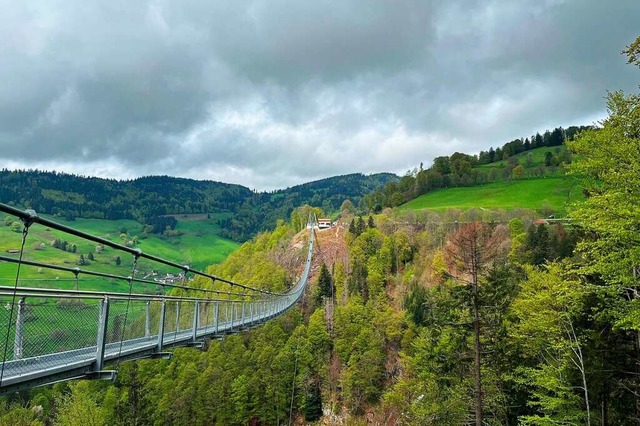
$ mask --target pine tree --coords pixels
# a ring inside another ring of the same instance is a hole
[[[366,229],[366,224],[361,215],[358,219],[356,226],[356,236],[358,236],[363,233]]]
[[[357,234],[356,233],[356,230],[355,219],[352,219],[349,226],[349,233],[353,235]]]
[[[303,409],[305,420],[308,422],[313,422],[319,420],[322,416],[322,403],[321,392],[320,388],[319,383],[315,382],[308,388]]]
[[[316,300],[316,304],[319,305],[322,303],[322,299],[326,297],[332,297],[334,292],[334,288],[333,279],[325,263],[323,263],[321,268],[319,277],[318,282],[318,287]]]

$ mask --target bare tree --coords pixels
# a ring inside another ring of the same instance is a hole
[[[498,251],[501,238],[493,234],[491,229],[487,224],[480,222],[472,222],[463,225],[451,233],[444,248],[445,259],[453,277],[469,286],[471,290],[472,306],[472,317],[474,332],[474,341],[475,363],[474,367],[475,379],[475,418],[477,426],[481,426],[483,421],[483,397],[481,367],[481,349],[479,311],[479,296],[478,285],[479,279],[492,262]]]

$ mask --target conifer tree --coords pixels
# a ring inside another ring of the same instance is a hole
[[[322,403],[321,392],[320,387],[318,382],[313,382],[307,391],[303,410],[305,419],[308,422],[313,422],[319,420],[322,416]]]
[[[322,303],[322,299],[326,297],[331,298],[334,293],[334,288],[333,279],[325,263],[323,263],[321,268],[319,277],[318,282],[318,289],[316,301],[316,304],[319,305]]]
[[[368,218],[368,222],[367,224],[368,228],[374,228],[376,227],[375,224],[373,217],[370,214]]]

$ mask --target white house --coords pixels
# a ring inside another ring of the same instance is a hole
[[[319,229],[323,229],[330,228],[331,226],[331,219],[318,219],[318,227]]]

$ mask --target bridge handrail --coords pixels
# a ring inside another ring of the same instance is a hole
[[[26,297],[49,298],[60,299],[65,298],[76,299],[99,300],[108,297],[113,300],[125,300],[129,299],[134,300],[163,301],[161,300],[175,301],[223,302],[242,301],[241,299],[204,298],[200,297],[165,295],[156,295],[137,293],[125,293],[83,290],[73,290],[21,287],[17,287],[15,292],[13,287],[0,286],[0,297],[11,297],[14,293],[18,297]]]
[[[245,297],[249,298],[254,297],[263,297],[256,294],[239,293],[188,286],[176,284],[159,282],[127,276],[118,275],[83,269],[78,267],[74,268],[22,259],[22,260],[0,255],[0,261],[11,263],[21,263],[24,265],[33,266],[72,273],[76,275],[80,274],[98,277],[115,279],[144,284],[148,284],[164,288],[174,288],[192,291],[197,291],[221,295],[225,295]]]

